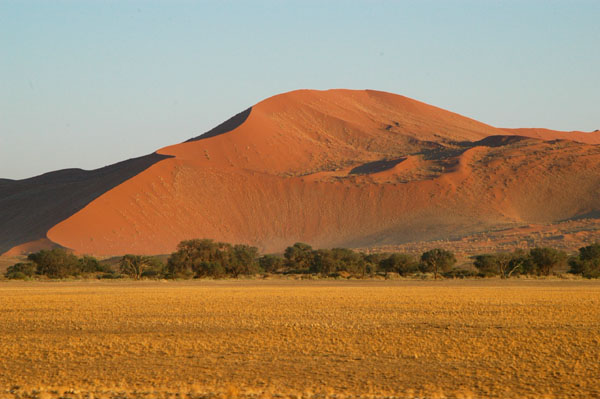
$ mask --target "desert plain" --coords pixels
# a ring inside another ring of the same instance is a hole
[[[58,282],[5,282],[0,285],[0,398],[270,398],[380,397],[419,398],[600,398],[600,281],[583,280],[536,279],[486,280],[311,281],[257,280],[108,282],[92,281]]]

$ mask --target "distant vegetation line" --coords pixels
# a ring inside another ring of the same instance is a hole
[[[426,251],[418,258],[405,253],[380,253],[368,254],[345,248],[313,249],[309,244],[297,243],[285,249],[284,255],[260,254],[256,247],[240,244],[232,244],[205,239],[194,239],[180,242],[176,251],[166,258],[137,255],[126,255],[115,262],[102,261],[90,256],[78,257],[63,248],[41,251],[28,255],[28,261],[15,264],[9,267],[4,277],[10,279],[31,279],[40,278],[61,279],[78,276],[105,279],[123,278],[148,279],[232,278],[263,274],[301,274],[328,277],[343,277],[366,278],[394,273],[404,276],[432,273],[434,278],[494,277],[508,278],[523,275],[549,276],[559,269],[569,266],[568,272],[588,278],[600,278],[600,243],[582,247],[576,255],[569,256],[563,251],[548,247],[539,247],[526,251],[518,249],[513,252],[491,253],[471,256],[475,270],[456,268],[456,259],[453,252],[444,249],[436,248]]]

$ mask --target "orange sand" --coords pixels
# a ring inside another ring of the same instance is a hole
[[[339,90],[319,91],[301,90],[272,97],[254,106],[247,120],[233,131],[213,137],[163,148],[157,153],[175,156],[160,162],[101,196],[79,212],[49,230],[48,239],[79,252],[106,255],[129,253],[168,253],[183,239],[202,237],[253,244],[266,251],[277,251],[296,241],[308,242],[316,246],[358,246],[396,244],[408,241],[454,237],[523,222],[544,223],[570,218],[600,209],[600,147],[576,142],[599,143],[599,134],[555,132],[539,129],[498,129],[459,115],[401,96],[383,92]],[[499,144],[464,145],[460,142],[475,142],[496,135],[530,136],[534,139],[499,140]],[[367,164],[362,170],[368,170],[371,162],[395,160],[388,169],[375,168],[373,173],[351,173],[354,168]],[[572,141],[539,141],[570,137]]]

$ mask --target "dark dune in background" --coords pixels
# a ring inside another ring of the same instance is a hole
[[[500,129],[399,95],[371,90],[300,90],[271,97],[238,114],[203,135],[159,150],[157,154],[94,171],[61,171],[18,182],[0,182],[0,252],[16,246],[12,252],[26,252],[33,247],[25,243],[43,238],[81,253],[104,255],[169,253],[183,239],[207,237],[229,242],[253,244],[265,251],[278,251],[299,240],[318,247],[395,245],[424,240],[454,239],[486,231],[531,223],[544,224],[584,217],[600,213],[600,145],[600,133],[559,132],[542,129]]]
[[[160,160],[170,157],[154,153],[145,156],[129,160],[94,170],[88,171],[77,169],[65,169],[22,180],[0,180],[0,254],[17,245],[45,238],[48,230],[58,223],[79,211],[99,196],[138,174]]]

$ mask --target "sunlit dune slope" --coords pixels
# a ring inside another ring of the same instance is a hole
[[[160,154],[151,154],[146,156],[128,160],[91,171],[76,169],[65,169],[22,180],[0,180],[0,254],[12,248],[9,254],[25,253],[55,246],[46,239],[46,233],[53,226],[77,212],[104,193],[133,177],[151,165],[168,157]]]
[[[171,155],[179,159],[203,160],[208,165],[220,167],[227,166],[281,175],[300,175],[321,170],[329,170],[363,161],[375,161],[387,156],[406,155],[422,149],[436,149],[442,144],[465,141],[474,141],[496,134],[504,134],[502,131],[459,115],[400,96],[382,92],[370,91],[333,90],[325,91],[301,90],[272,97],[253,107],[248,118],[237,128],[226,134],[209,139],[193,141],[164,148],[157,153]]]
[[[600,209],[600,147],[591,144],[598,142],[598,134],[577,133],[572,140],[554,140],[568,138],[569,133],[530,129],[514,130],[498,129],[441,109],[400,96],[383,92],[339,90],[321,91],[301,90],[272,97],[256,105],[205,136],[161,149],[156,153],[172,157],[160,161],[91,202],[83,209],[50,229],[47,236],[50,240],[83,253],[106,254],[171,252],[182,239],[201,237],[253,244],[266,251],[277,251],[296,241],[305,241],[317,246],[359,246],[393,244],[417,240],[449,238],[523,222],[544,223],[592,214]]]

